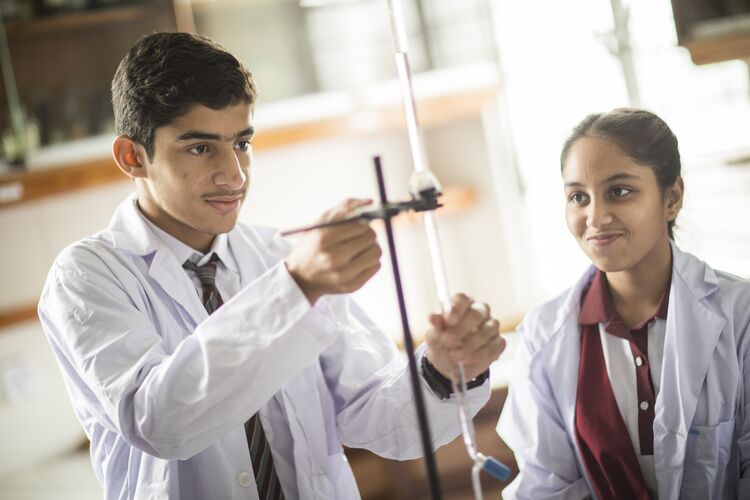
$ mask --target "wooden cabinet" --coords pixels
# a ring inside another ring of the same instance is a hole
[[[110,99],[110,88],[112,76],[120,60],[134,42],[143,35],[156,31],[175,30],[176,23],[171,1],[159,0],[146,2],[122,1],[97,2],[86,0],[77,2],[54,2],[58,5],[73,4],[88,7],[77,10],[58,10],[46,15],[41,6],[25,14],[31,17],[5,20],[3,24],[5,36],[3,64],[3,80],[0,86],[0,129],[4,162],[15,164],[24,163],[36,148],[79,139],[109,132],[114,128]]]
[[[672,0],[673,11],[679,44],[689,50],[693,62],[697,64],[705,64],[737,59],[750,61],[750,0]]]

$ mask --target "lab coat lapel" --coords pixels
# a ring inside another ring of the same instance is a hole
[[[180,305],[196,325],[205,319],[208,315],[196,292],[192,281],[169,249],[159,245],[159,241],[139,212],[137,205],[137,198],[134,193],[120,205],[114,215],[110,225],[114,246],[121,250],[143,258],[148,262],[148,274],[168,296]]]
[[[544,363],[548,369],[549,379],[553,382],[555,396],[563,418],[563,422],[570,436],[576,436],[575,423],[575,412],[578,382],[578,372],[580,361],[580,327],[578,321],[581,297],[584,289],[587,287],[596,271],[595,267],[591,266],[579,280],[569,293],[562,308],[558,309],[553,325],[551,342],[555,342],[554,348],[548,350],[551,358]],[[576,443],[575,448],[581,471],[585,470],[580,452]]]
[[[262,262],[264,268],[270,267],[267,262],[268,258],[257,248],[258,245],[254,245],[238,230],[236,229],[228,233],[228,244],[237,264],[238,269],[240,276],[240,283],[243,288],[257,278],[257,271],[254,266],[248,264],[248,262]]]
[[[655,405],[654,438],[654,459],[660,498],[679,498],[688,432],[695,413],[698,400],[712,356],[725,323],[724,319],[707,307],[703,299],[715,291],[718,286],[716,276],[706,265],[672,245],[673,257],[673,268],[661,375],[660,392]]]
[[[236,262],[240,276],[240,283],[243,288],[255,280],[262,274],[275,265],[289,253],[290,249],[289,243],[279,238],[274,239],[270,243],[258,241],[256,234],[246,227],[237,227],[228,234],[228,244]]]
[[[196,325],[207,318],[208,314],[197,293],[194,285],[181,265],[167,248],[162,247],[157,250],[149,268],[149,276],[158,283],[164,292],[184,309]]]

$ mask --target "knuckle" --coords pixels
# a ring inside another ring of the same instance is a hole
[[[321,262],[321,263],[325,268],[330,269],[334,268],[334,256],[329,253],[323,253],[320,258]]]
[[[471,320],[477,324],[479,324],[485,319],[484,312],[477,308],[475,308],[471,307],[468,313],[468,316]]]

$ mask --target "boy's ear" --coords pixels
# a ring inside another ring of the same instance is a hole
[[[684,190],[684,183],[682,178],[680,175],[673,185],[668,188],[665,196],[666,200],[669,217],[669,220],[675,220],[683,204]]]
[[[118,135],[113,142],[112,149],[113,157],[120,170],[133,179],[146,177],[146,171],[144,167],[143,160],[146,155],[144,148],[130,137],[126,135]]]

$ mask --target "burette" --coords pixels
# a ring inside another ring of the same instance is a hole
[[[414,171],[410,182],[412,194],[419,192],[420,186],[432,177],[425,152],[424,142],[418,120],[408,56],[407,38],[401,0],[387,0],[394,48],[394,53],[406,122],[406,127]],[[510,470],[500,462],[479,452],[477,448],[473,421],[468,415],[466,398],[467,384],[463,362],[458,362],[458,377],[452,378],[453,389],[465,446],[473,465],[471,475],[475,500],[483,500],[479,472],[484,471],[501,480],[509,478]],[[437,294],[444,315],[449,314],[453,305],[434,211],[425,211],[422,216],[429,251],[431,267]]]
[[[408,56],[408,46],[402,4],[401,0],[387,0],[394,54],[405,119],[413,170],[410,180],[410,192],[415,199],[419,199],[424,192],[432,190],[440,194],[439,184],[429,168],[424,146],[424,142],[418,119]],[[510,469],[497,460],[478,451],[473,421],[469,416],[467,408],[467,384],[464,365],[460,361],[457,365],[457,377],[452,378],[453,391],[464,442],[468,454],[473,463],[471,474],[473,491],[476,500],[483,500],[479,473],[483,471],[502,481],[507,480],[510,475]],[[453,307],[437,225],[433,210],[425,210],[422,216],[429,252],[431,268],[438,298],[444,316],[448,315]],[[304,7],[312,7],[346,3],[353,3],[353,0],[303,0],[299,3]],[[426,449],[426,454],[432,451]]]

